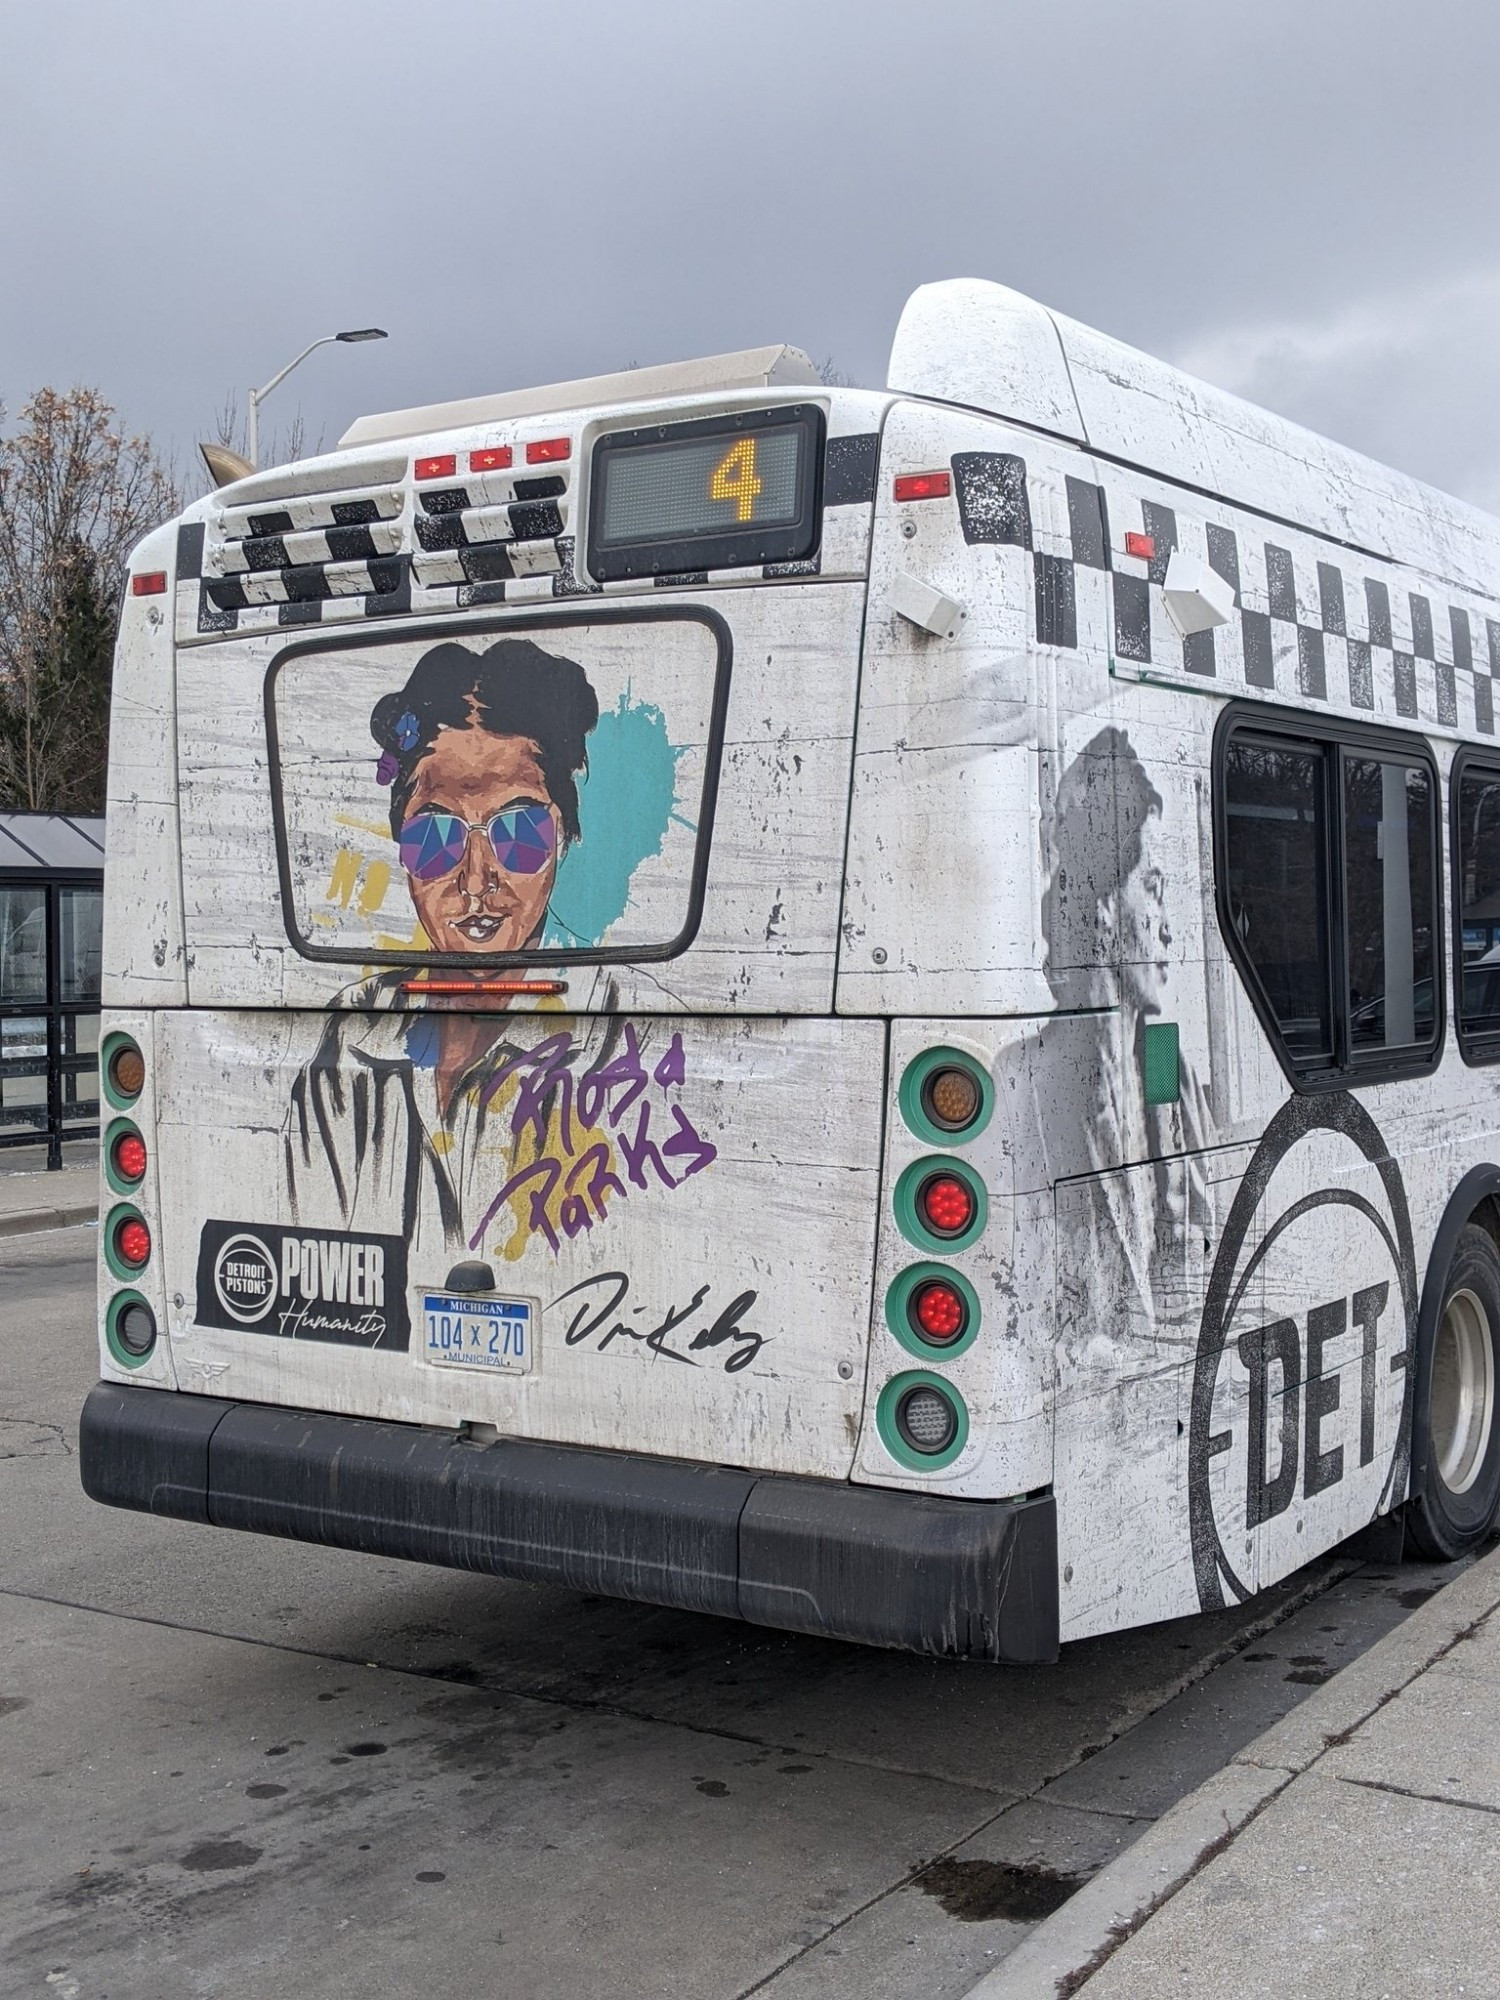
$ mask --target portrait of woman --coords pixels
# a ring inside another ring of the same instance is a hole
[[[1100,730],[1068,765],[1058,783],[1051,826],[1051,864],[1043,906],[1049,981],[1066,1008],[1093,1010],[1097,1044],[1082,1083],[1086,1108],[1083,1130],[1094,1197],[1089,1263],[1097,1274],[1117,1273],[1116,1295],[1148,1324],[1167,1307],[1175,1252],[1185,1225],[1206,1223],[1209,1206],[1197,1155],[1215,1139],[1209,1098],[1187,1060],[1180,1061],[1178,1098],[1169,1103],[1148,1104],[1145,1089],[1145,1029],[1167,1004],[1172,973],[1164,801],[1125,732],[1114,726]],[[1146,1161],[1155,1164],[1148,1171],[1114,1171]],[[1194,895],[1198,885],[1183,882],[1177,893]]]
[[[419,962],[428,955],[488,957],[540,949],[559,862],[581,835],[578,784],[587,771],[587,742],[599,718],[599,700],[582,666],[523,637],[502,638],[481,651],[448,641],[421,654],[403,686],[377,699],[368,724],[379,752],[375,782],[388,793],[388,820],[420,928],[407,963],[362,982],[347,995],[351,1005],[331,1013],[317,1051],[293,1084],[286,1137],[287,1190],[293,1215],[365,1222],[412,1237],[429,1183],[448,1240],[461,1240],[475,1176],[488,1173],[486,1200],[496,1184],[482,1160],[485,1135],[502,1117],[493,1079],[523,1062],[540,1024],[509,1026],[504,995],[423,994]]]
[[[598,700],[581,666],[526,639],[502,639],[478,655],[458,643],[439,644],[419,658],[404,688],[381,696],[370,718],[371,732],[381,751],[376,780],[390,787],[389,820],[427,949],[436,954],[509,953],[538,948],[561,855],[580,837],[577,779],[587,768],[586,742],[599,717]]]

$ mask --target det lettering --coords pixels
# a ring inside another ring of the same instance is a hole
[[[1274,1115],[1246,1166],[1222,1230],[1205,1295],[1194,1367],[1187,1441],[1189,1524],[1200,1607],[1220,1610],[1405,1499],[1408,1483],[1419,1300],[1412,1223],[1401,1171],[1369,1113],[1351,1094],[1294,1097]],[[1307,1295],[1311,1273],[1341,1295],[1267,1319],[1266,1306]]]
[[[409,1348],[410,1326],[406,1294],[406,1247],[401,1238],[214,1220],[203,1225],[198,1256],[196,1321],[200,1325],[396,1351]]]
[[[1359,1466],[1368,1466],[1375,1458],[1377,1365],[1380,1319],[1391,1297],[1388,1281],[1359,1290],[1351,1301],[1341,1299],[1316,1306],[1307,1315],[1305,1343],[1296,1321],[1287,1317],[1239,1335],[1236,1349],[1249,1374],[1249,1447],[1247,1457],[1246,1524],[1251,1530],[1283,1513],[1291,1503],[1297,1487],[1300,1453],[1303,1497],[1309,1499],[1343,1481],[1346,1447],[1325,1441],[1324,1428],[1340,1409],[1341,1383],[1337,1372],[1327,1372],[1327,1350],[1353,1327],[1360,1355]],[[1270,1475],[1272,1411],[1279,1436],[1276,1471]],[[1230,1439],[1222,1434],[1210,1440],[1210,1452],[1229,1448]],[[1404,1351],[1392,1358],[1404,1366]]]

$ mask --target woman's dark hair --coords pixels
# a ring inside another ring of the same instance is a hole
[[[1143,830],[1150,815],[1161,812],[1163,802],[1124,731],[1111,725],[1099,731],[1067,767],[1057,787],[1051,828],[1055,863],[1043,899],[1043,928],[1049,947],[1049,970],[1088,965],[1093,959],[1093,939],[1099,904],[1133,872],[1141,860]]]
[[[533,742],[550,798],[559,811],[565,842],[579,838],[576,774],[587,770],[586,739],[598,720],[600,705],[583,669],[577,662],[548,652],[528,639],[501,639],[479,655],[452,641],[435,646],[418,660],[403,690],[382,695],[370,715],[371,734],[382,749],[381,769],[392,781],[390,821],[393,836],[398,839],[418,767],[442,728],[480,727],[498,736],[516,736]]]

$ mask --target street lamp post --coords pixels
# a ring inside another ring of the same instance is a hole
[[[258,420],[260,404],[297,366],[319,347],[335,342],[350,344],[388,338],[385,330],[372,327],[345,331],[316,339],[260,388],[249,389],[247,399],[247,454],[252,469],[258,465]]]

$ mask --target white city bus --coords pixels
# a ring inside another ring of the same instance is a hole
[[[1489,1531],[1500,1493],[1496,1339],[1500,1316],[1500,884],[1500,524],[993,285],[965,280],[918,290],[901,317],[885,392],[825,387],[796,350],[776,349],[361,420],[330,455],[240,479],[148,539],[136,554],[116,667],[108,829],[100,1358],[81,1433],[86,1490],[117,1505],[938,1653],[1035,1662],[1066,1640],[1240,1600],[1384,1516],[1449,1557]]]

